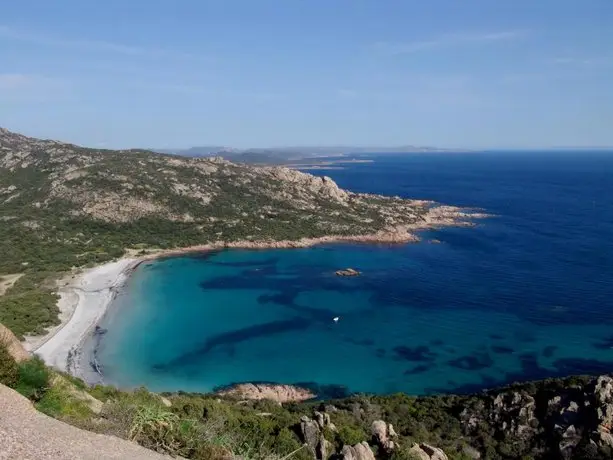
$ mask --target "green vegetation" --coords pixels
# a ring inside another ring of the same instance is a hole
[[[5,346],[0,343],[0,383],[10,387],[14,387],[18,380],[19,376],[19,369],[17,364],[13,358],[9,353]]]
[[[82,428],[131,440],[156,451],[198,460],[230,458],[260,459],[285,458],[308,460],[312,457],[301,436],[300,422],[304,415],[312,417],[315,411],[329,413],[332,424],[321,431],[337,453],[345,446],[367,441],[374,449],[378,458],[388,460],[408,460],[413,458],[409,450],[414,443],[426,443],[443,449],[451,460],[468,460],[478,454],[487,459],[610,459],[613,452],[607,445],[591,443],[595,411],[594,378],[577,377],[516,384],[506,388],[476,395],[413,397],[402,394],[383,396],[356,395],[348,398],[323,402],[292,403],[281,406],[270,401],[241,401],[209,395],[183,393],[156,395],[143,388],[133,391],[122,391],[106,386],[88,387],[78,379],[49,370],[37,359],[17,365],[0,345],[0,379],[31,399],[39,410],[49,415]],[[562,400],[575,401],[581,407],[574,422],[580,436],[574,449],[563,455],[560,450],[561,434],[552,426],[565,423],[560,410],[551,405],[557,395]],[[371,427],[374,420],[382,420],[393,425],[398,437],[394,439],[398,447],[390,454],[378,449],[371,435]],[[507,408],[495,404],[498,395],[508,396],[509,400],[526,400],[525,405]],[[94,410],[90,397],[96,398],[101,409]],[[522,407],[523,415],[515,414]],[[516,431],[512,425],[523,426]]]
[[[51,373],[40,358],[36,357],[19,364],[19,379],[14,388],[24,396],[36,402],[41,399],[49,387]]]

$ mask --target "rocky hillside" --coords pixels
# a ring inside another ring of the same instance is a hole
[[[457,224],[468,216],[457,208],[432,206],[430,202],[353,193],[341,189],[328,177],[318,177],[281,167],[257,167],[234,164],[219,158],[186,158],[140,150],[113,151],[86,148],[56,141],[31,138],[0,128],[0,278],[18,280],[0,299],[0,321],[20,336],[54,324],[57,320],[53,285],[49,284],[50,274],[122,256],[127,250],[182,248],[207,244],[217,246],[289,246],[311,244],[321,238],[395,242],[415,239],[413,231],[432,226]]]
[[[21,240],[39,240],[70,248],[75,255],[74,263],[91,260],[90,253],[114,252],[132,245],[184,246],[216,241],[259,240],[284,240],[331,235],[362,235],[395,230],[400,226],[421,227],[433,224],[446,224],[460,216],[457,209],[441,208],[433,213],[428,202],[352,193],[342,190],[331,180],[280,167],[261,168],[234,164],[218,158],[202,159],[177,157],[138,150],[115,151],[90,149],[55,141],[29,138],[0,128],[0,217],[4,226],[19,232]],[[19,268],[16,263],[35,263],[21,243],[11,252],[12,272]]]

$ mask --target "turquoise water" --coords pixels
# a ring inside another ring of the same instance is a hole
[[[235,250],[162,260],[140,265],[100,326],[109,330],[101,338],[97,353],[106,381],[126,388],[144,385],[153,390],[207,391],[236,382],[257,381],[308,384],[325,396],[340,396],[349,392],[408,392],[413,394],[470,391],[511,381],[587,372],[605,372],[613,370],[613,288],[613,256],[609,242],[613,232],[613,206],[609,184],[613,183],[613,155],[564,156],[561,160],[544,154],[534,156],[469,154],[452,156],[430,154],[378,159],[374,164],[352,166],[344,170],[325,171],[343,186],[357,190],[433,199],[447,203],[483,207],[499,216],[482,222],[475,228],[448,229],[424,233],[424,243],[396,246],[330,245],[304,249],[251,251]],[[354,266],[364,274],[355,278],[336,278],[335,269]],[[428,238],[440,239],[442,244],[428,244]]]

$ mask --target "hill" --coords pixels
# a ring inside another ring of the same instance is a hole
[[[181,248],[209,244],[218,247],[233,245],[252,247],[305,245],[324,240],[410,241],[415,238],[413,231],[433,226],[454,224],[468,215],[455,208],[433,206],[430,202],[354,193],[342,190],[329,178],[319,177],[280,167],[257,167],[231,163],[220,158],[187,158],[135,149],[119,151],[92,149],[56,141],[31,138],[0,128],[0,254],[0,275],[16,281],[0,300],[0,320],[17,334],[38,333],[57,322],[54,277],[72,267],[98,263],[122,256],[128,250]]]

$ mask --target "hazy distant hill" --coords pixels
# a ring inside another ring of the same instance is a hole
[[[399,153],[444,151],[444,149],[408,145],[406,146],[385,147],[375,146],[310,146],[237,149],[228,147],[216,146],[204,146],[185,149],[153,149],[161,153],[167,153],[190,157],[220,156],[230,161],[254,164],[280,164],[294,162],[300,160],[319,158],[344,156],[354,154],[377,153]]]

